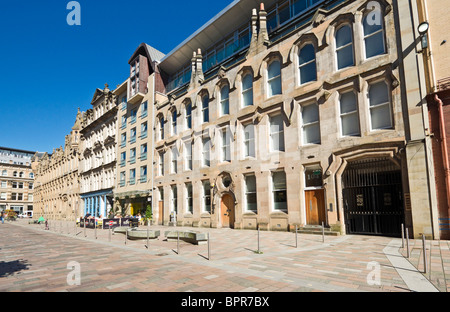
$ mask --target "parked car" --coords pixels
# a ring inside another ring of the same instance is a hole
[[[25,213],[21,214],[19,214],[18,217],[21,218],[29,218],[29,216]]]

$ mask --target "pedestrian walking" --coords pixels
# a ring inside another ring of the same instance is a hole
[[[4,223],[4,213],[2,210],[1,215],[1,221],[3,225]]]

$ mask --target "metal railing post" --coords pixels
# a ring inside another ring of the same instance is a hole
[[[426,235],[422,234],[423,251],[424,268],[424,273],[426,274],[428,271],[427,252],[426,254],[426,241],[425,236]]]
[[[402,248],[404,248],[404,225],[402,222],[401,227],[402,241]]]
[[[209,231],[207,236],[208,240],[208,260],[211,260],[210,253],[210,234]]]
[[[409,235],[408,228],[406,228],[406,238],[407,254],[407,258],[410,258],[409,241]]]
[[[324,222],[322,222],[322,240],[323,244],[325,241],[324,226]]]

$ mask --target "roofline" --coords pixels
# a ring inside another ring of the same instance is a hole
[[[195,37],[205,29],[212,24],[227,12],[233,7],[238,4],[241,0],[235,0],[231,3],[205,24],[178,45],[171,51],[162,58],[160,63],[163,63],[167,58],[171,56],[184,45]]]
[[[0,146],[0,149],[11,151],[26,153],[33,154],[33,155],[38,151],[33,151],[23,150],[11,148],[3,147]]]

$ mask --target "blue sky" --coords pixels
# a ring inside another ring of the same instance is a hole
[[[81,26],[68,26],[66,19],[70,11],[66,7],[70,0],[2,1],[0,13],[0,93],[0,146],[33,151],[52,152],[54,148],[64,145],[64,139],[74,124],[77,109],[86,110],[90,108],[90,103],[96,88],[103,88],[106,82],[112,89],[126,79],[129,74],[128,60],[140,43],[144,42],[165,53],[169,52],[233,1],[231,0],[160,1],[144,0],[81,0]]]

